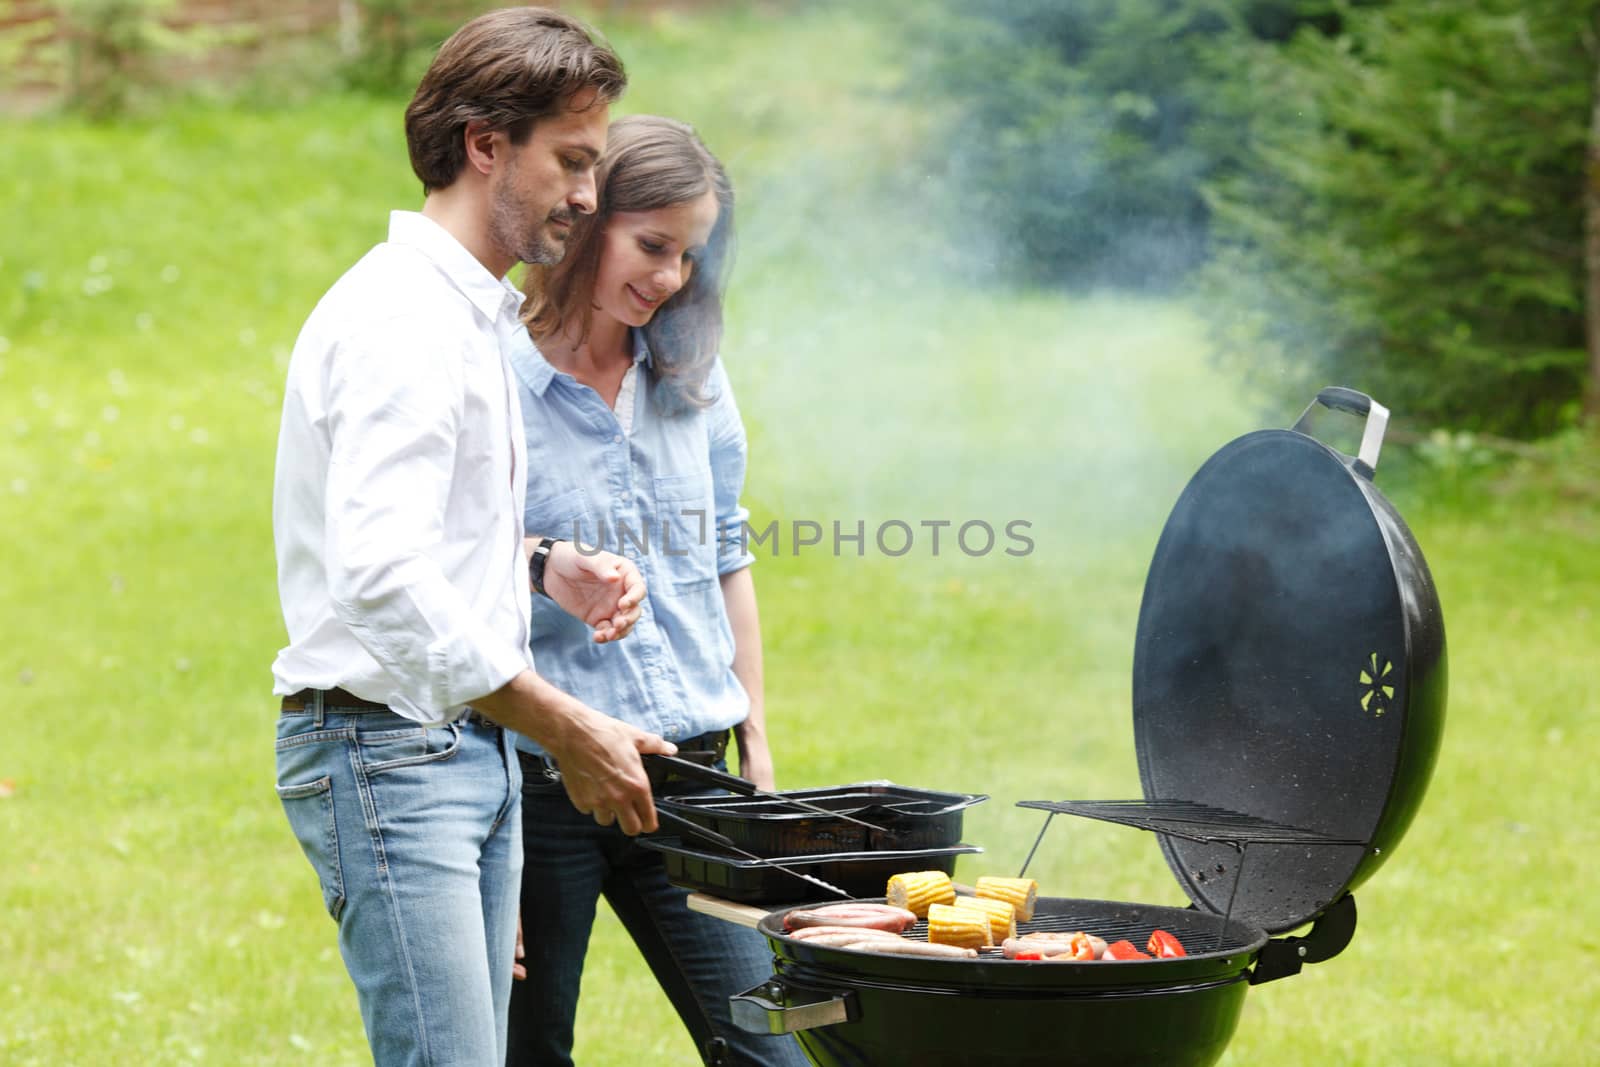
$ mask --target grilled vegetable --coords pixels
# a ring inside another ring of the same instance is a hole
[[[1073,960],[1091,961],[1100,959],[1108,946],[1102,938],[1080,931],[1074,933],[1070,940],[1071,951],[1070,955]]]
[[[1140,950],[1129,941],[1124,939],[1109,944],[1103,958],[1110,960],[1126,960],[1149,959],[1153,957]]]
[[[992,942],[997,944],[1016,936],[1016,916],[1014,906],[1009,902],[990,898],[961,896],[957,896],[953,906],[984,913],[990,925]]]
[[[988,914],[984,912],[937,903],[929,906],[928,917],[928,939],[930,943],[950,945],[974,949],[994,945]]]
[[[978,879],[975,889],[977,897],[1003,900],[1013,904],[1018,921],[1032,920],[1037,898],[1037,881],[1032,879],[983,876]]]
[[[1163,930],[1155,929],[1152,934],[1146,947],[1151,954],[1158,958],[1177,958],[1186,956],[1185,949],[1175,936]]]
[[[955,891],[949,875],[941,871],[925,871],[897,874],[888,879],[886,894],[887,904],[904,908],[912,912],[919,918],[927,917],[929,905],[937,903],[949,905],[955,898]]]

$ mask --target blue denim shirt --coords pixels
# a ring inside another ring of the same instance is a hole
[[[625,555],[638,565],[649,590],[633,633],[617,643],[596,644],[588,627],[543,597],[534,595],[530,644],[536,668],[544,678],[598,710],[674,741],[733,726],[746,718],[750,700],[731,669],[735,645],[718,578],[754,562],[740,533],[749,514],[740,505],[747,455],[746,436],[721,361],[715,363],[706,387],[713,404],[666,417],[656,410],[648,349],[638,330],[633,332],[637,371],[632,435],[625,435],[616,416],[593,389],[554,369],[530,341],[509,355],[518,380],[527,445],[525,529],[529,535],[572,539]],[[536,743],[518,735],[518,748],[540,752]]]

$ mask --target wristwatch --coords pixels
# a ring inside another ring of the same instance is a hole
[[[554,545],[558,543],[558,539],[545,536],[540,538],[531,551],[529,559],[529,578],[533,591],[541,595],[549,597],[544,585],[544,574],[549,555]]]

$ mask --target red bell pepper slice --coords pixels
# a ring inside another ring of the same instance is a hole
[[[1153,931],[1147,946],[1150,953],[1158,958],[1177,958],[1187,956],[1186,951],[1175,936],[1163,930],[1158,929]]]
[[[1041,960],[1044,958],[1039,951],[1024,950],[1017,952],[1014,958],[1018,960]]]
[[[1148,954],[1141,951],[1128,940],[1119,940],[1108,945],[1106,954],[1109,958],[1118,960],[1139,959],[1148,959],[1153,958]]]

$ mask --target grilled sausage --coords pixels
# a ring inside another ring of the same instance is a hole
[[[916,921],[915,914],[905,909],[874,903],[846,903],[787,913],[784,920],[785,929],[791,931],[811,926],[834,925],[875,929],[898,933],[910,928]]]
[[[862,940],[868,938],[899,938],[898,934],[889,931],[843,925],[822,925],[802,928],[791,932],[787,935],[793,940],[810,942],[836,935],[846,935],[852,940]]]
[[[1019,952],[1036,953],[1045,960],[1084,961],[1103,959],[1106,951],[1106,943],[1096,936],[1080,932],[1052,936],[1028,935],[1018,938],[1006,939],[1001,946],[1006,959],[1016,959]]]
[[[975,958],[978,954],[976,950],[954,946],[909,940],[898,937],[892,940],[873,938],[861,941],[845,947],[865,952],[882,954],[923,956],[949,958]]]
[[[1064,937],[1054,938],[1026,937],[1004,939],[1002,946],[1003,956],[1008,959],[1016,959],[1019,952],[1036,953],[1047,959],[1062,955],[1070,956],[1072,949],[1071,942]]]
[[[854,947],[859,944],[896,942],[901,940],[900,936],[889,932],[847,927],[812,927],[796,932],[791,938],[809,945],[827,947]]]

